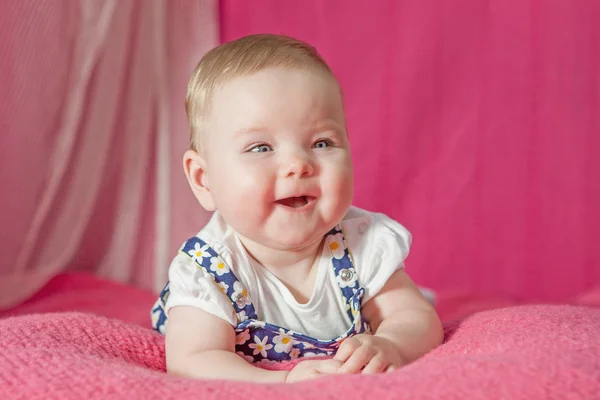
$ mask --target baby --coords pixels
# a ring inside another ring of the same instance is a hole
[[[169,268],[169,280],[152,311],[153,328],[166,335],[166,362],[168,372],[182,376],[262,382],[293,382],[329,374],[376,373],[390,371],[413,361],[440,344],[444,335],[437,314],[403,269],[412,239],[406,229],[388,217],[351,206],[353,191],[353,170],[340,85],[327,65],[311,46],[291,38],[274,35],[252,35],[221,45],[203,56],[188,85],[186,107],[191,127],[191,146],[183,158],[184,170],[193,193],[204,208],[214,212],[210,221],[198,234],[185,242]],[[252,364],[299,359],[307,358],[289,371],[271,371]]]

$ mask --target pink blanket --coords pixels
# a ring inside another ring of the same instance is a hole
[[[600,391],[600,309],[580,306],[521,306],[477,313],[446,328],[446,342],[424,358],[391,374],[372,376],[331,376],[318,381],[287,385],[266,385],[220,381],[205,381],[176,378],[164,373],[164,341],[162,337],[145,327],[87,313],[48,313],[12,316],[0,320],[0,391],[4,398],[87,399],[105,398],[174,399],[284,398],[295,399],[421,399],[593,399]]]

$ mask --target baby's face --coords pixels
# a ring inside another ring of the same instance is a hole
[[[214,93],[206,131],[203,137],[203,147],[210,190],[217,208],[231,227],[245,238],[265,246],[282,250],[299,249],[321,240],[324,234],[342,220],[351,203],[353,194],[353,172],[341,95],[338,84],[324,73],[295,70],[267,69],[249,76],[236,77]]]

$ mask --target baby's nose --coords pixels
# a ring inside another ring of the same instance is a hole
[[[292,156],[291,155],[284,170],[285,171],[284,175],[287,177],[304,177],[313,175],[314,169],[311,160],[305,155],[296,154]]]

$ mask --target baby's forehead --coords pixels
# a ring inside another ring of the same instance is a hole
[[[340,88],[340,85],[336,77],[329,72],[322,69],[317,66],[309,66],[279,67],[275,66],[261,69],[247,73],[242,73],[234,74],[223,79],[215,87],[213,93],[219,92],[226,88],[250,82],[254,82],[258,84],[267,84],[275,82],[282,84],[290,83],[290,78],[300,77],[307,81],[314,81],[332,87]],[[269,79],[274,77],[276,79]]]
[[[265,69],[256,73],[233,78],[214,90],[205,111],[205,118],[203,128],[199,136],[209,141],[215,136],[220,144],[222,140],[233,139],[233,133],[241,131],[270,134],[278,132],[298,133],[322,130],[345,131],[346,120],[341,92],[337,80],[326,74],[315,73],[314,71]],[[258,75],[269,78],[273,75],[284,82],[284,87],[278,89],[273,95],[261,84],[272,80],[253,79]],[[303,79],[297,80],[297,84],[288,91],[285,85],[288,72],[301,77],[314,76],[318,81],[304,85]],[[240,81],[244,90],[235,90],[236,80],[239,85]],[[252,85],[242,85],[249,80],[253,81]]]
[[[295,69],[323,73],[337,85],[334,75],[330,68],[314,47],[309,44],[293,38],[281,35],[265,34],[249,35],[221,45],[209,51],[204,55],[195,69],[188,83],[186,94],[186,109],[191,129],[191,147],[194,148],[195,143],[194,136],[204,128],[206,118],[209,114],[210,105],[214,92],[222,85],[226,84],[230,79],[254,73],[269,68]]]
[[[341,86],[335,77],[331,74],[315,68],[311,69],[299,68],[272,68],[263,69],[249,74],[239,74],[221,82],[217,87],[215,87],[207,101],[211,103],[218,100],[226,102],[234,101],[240,96],[240,92],[254,94],[257,98],[261,98],[265,91],[274,90],[281,90],[293,92],[314,93],[325,94],[329,97],[333,94],[332,100],[337,100],[341,99]],[[286,103],[282,101],[282,106]]]

